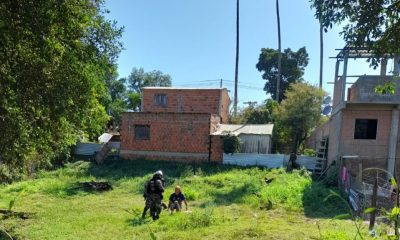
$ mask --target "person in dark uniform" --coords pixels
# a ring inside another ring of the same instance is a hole
[[[162,200],[165,187],[165,182],[163,178],[163,174],[161,170],[158,170],[148,182],[146,182],[143,196],[145,199],[145,206],[142,214],[142,218],[145,218],[147,212],[150,208],[150,213],[153,220],[157,220],[158,219],[162,209],[163,205]]]
[[[170,195],[168,207],[169,208],[171,213],[175,210],[178,212],[179,211],[182,209],[182,201],[183,203],[184,201],[186,210],[188,210],[188,205],[186,199],[186,198],[182,192],[180,186],[176,186],[175,188],[175,192]]]

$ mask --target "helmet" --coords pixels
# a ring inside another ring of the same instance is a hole
[[[163,174],[161,170],[159,170],[155,172],[154,175],[156,177],[160,178],[160,180],[163,176]]]

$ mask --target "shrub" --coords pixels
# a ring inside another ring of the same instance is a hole
[[[306,156],[315,157],[316,155],[316,151],[314,149],[310,149],[306,148],[305,150],[304,148],[304,155]]]
[[[336,165],[331,165],[330,169],[328,170],[327,175],[322,181],[325,186],[330,187],[336,187],[338,186],[339,172],[339,167],[336,163]]]
[[[213,221],[213,217],[214,207],[210,206],[208,206],[203,210],[199,211],[195,211],[189,215],[185,222],[182,225],[182,229],[187,229],[198,228],[207,227],[211,225]]]
[[[223,147],[224,153],[231,154],[236,153],[240,151],[240,145],[241,143],[239,137],[230,133],[226,134],[228,135],[223,136]]]

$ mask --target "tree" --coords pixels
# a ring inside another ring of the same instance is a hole
[[[170,87],[171,85],[171,78],[168,74],[164,74],[160,71],[156,70],[154,70],[150,72],[145,72],[143,68],[133,68],[132,72],[131,73],[128,77],[128,86],[130,91],[135,92],[141,93],[144,86],[145,87],[152,87],[150,86],[157,87]]]
[[[128,94],[128,109],[130,109],[134,111],[140,111],[141,105],[141,93],[137,92],[131,92],[129,93]]]
[[[299,81],[303,81],[302,76],[303,76],[305,67],[308,65],[308,54],[305,47],[301,47],[297,52],[293,52],[290,48],[284,50],[282,57],[282,64],[281,81],[279,93],[281,95],[279,98],[279,102],[285,98],[284,93],[288,88],[290,84]],[[278,69],[278,63],[279,53],[277,50],[268,48],[262,48],[256,68],[263,73],[261,77],[267,81],[264,87],[264,90],[271,95],[273,99],[277,99],[276,94],[277,85],[276,84],[276,76]]]
[[[374,50],[377,56],[371,60],[372,65],[376,66],[385,53],[399,54],[400,38],[400,1],[396,0],[357,1],[347,0],[333,0],[329,1],[321,0],[310,0],[312,7],[315,8],[317,20],[319,18],[326,32],[334,24],[343,24],[343,30],[341,33],[346,43],[360,47],[366,47],[371,50]]]
[[[273,119],[272,112],[273,114],[273,109],[278,106],[277,102],[271,99],[269,99],[264,102],[264,104],[256,106],[252,105],[242,109],[238,112],[237,116],[231,116],[229,119],[231,124],[264,124],[273,123]]]
[[[121,121],[121,113],[127,111],[128,107],[129,107],[128,94],[126,86],[126,78],[122,78],[118,80],[115,77],[113,80],[109,81],[107,85],[109,92],[109,96],[108,100],[105,105],[108,114],[110,115],[113,128],[114,127],[119,126],[119,125]]]
[[[289,88],[285,93],[286,99],[282,101],[274,114],[280,128],[285,130],[287,132],[282,132],[282,136],[284,136],[292,143],[291,152],[297,153],[298,147],[306,138],[312,128],[318,125],[321,118],[321,107],[325,93],[320,89],[305,83],[292,83]]]
[[[143,68],[133,68],[132,73],[127,77],[128,87],[128,98],[127,100],[129,109],[136,111],[141,111],[141,105],[142,91],[143,87],[171,87],[171,78],[169,74],[164,74],[160,71],[156,70],[149,72],[145,72]]]
[[[0,5],[0,131],[3,135],[0,139],[0,180],[8,180],[22,173],[30,173],[39,167],[45,167],[68,155],[71,145],[75,144],[78,138],[86,137],[93,138],[103,130],[108,117],[101,102],[107,94],[105,82],[115,69],[115,63],[122,46],[119,40],[123,30],[117,27],[115,22],[104,19],[103,1],[93,0],[77,0],[73,1],[59,0],[2,0]]]

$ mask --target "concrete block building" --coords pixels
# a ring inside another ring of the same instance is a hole
[[[227,89],[222,88],[212,89],[184,88],[148,87],[143,89],[142,112],[127,112],[122,114],[121,135],[121,148],[120,152],[121,158],[128,159],[144,159],[155,160],[157,159],[179,161],[193,161],[216,162],[222,161],[222,142],[219,136],[214,136],[210,134],[215,132],[218,124],[224,123],[228,123],[228,114],[230,102]]]
[[[325,167],[329,166],[334,161],[340,162],[344,158],[354,159],[353,168],[355,165],[359,174],[363,169],[370,168],[381,168],[393,174],[400,173],[400,161],[396,161],[400,156],[399,110],[400,108],[400,88],[398,82],[395,90],[395,94],[382,94],[375,91],[376,86],[385,84],[390,81],[395,81],[393,77],[386,75],[386,68],[387,60],[383,60],[381,64],[381,71],[380,75],[368,75],[348,76],[347,71],[348,59],[355,58],[365,58],[373,57],[373,53],[364,49],[356,49],[348,46],[341,50],[337,57],[336,68],[334,82],[334,92],[332,106],[333,109],[329,121],[323,126],[315,130],[308,142],[308,147],[318,148],[318,142],[322,139],[329,139]],[[398,59],[396,56],[393,61],[394,63],[393,72],[398,74]],[[340,65],[343,61],[343,67],[340,72]],[[355,78],[355,80],[348,81]]]

